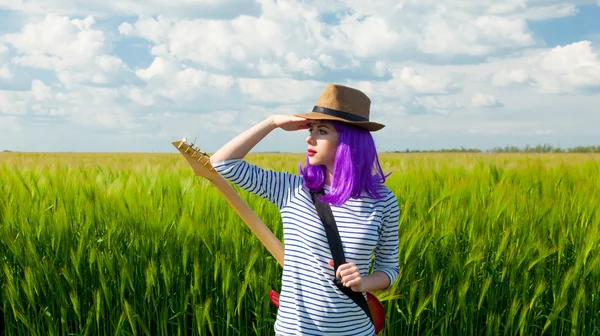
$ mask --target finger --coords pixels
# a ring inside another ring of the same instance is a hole
[[[358,269],[357,267],[353,267],[349,266],[344,269],[343,270],[340,274],[342,276],[349,275],[354,273],[358,273]]]
[[[350,281],[352,281],[358,278],[359,276],[359,274],[355,273],[353,273],[342,277],[342,282],[346,283]]]
[[[347,280],[344,284],[345,287],[356,287],[361,284],[361,279],[359,278],[348,281]]]
[[[328,264],[333,268],[335,268],[335,264],[333,259],[328,259]],[[342,266],[340,266],[335,273],[335,277],[337,278],[341,278],[340,271],[340,267]]]
[[[306,123],[307,119],[299,117],[294,116],[289,119],[292,122],[301,122]]]
[[[346,274],[345,270],[346,271],[348,267],[348,264],[343,264],[339,266],[336,273],[336,277],[341,278],[342,278],[344,274]]]
[[[355,287],[351,289],[355,290],[358,289],[361,283],[361,279],[354,279],[354,280],[347,282],[345,286],[348,287]]]
[[[333,269],[334,265],[334,261],[332,259],[328,259],[328,263]]]

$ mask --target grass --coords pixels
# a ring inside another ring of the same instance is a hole
[[[184,159],[178,154],[49,154],[1,153],[0,162],[0,321],[5,335],[207,335],[271,335],[276,309],[268,300],[268,289],[280,289],[280,267],[209,182],[194,176]],[[600,154],[391,154],[381,155],[383,170],[393,172],[386,184],[397,194],[402,211],[399,226],[399,260],[402,272],[391,290],[379,295],[387,310],[387,324],[382,335],[600,335],[600,212]],[[275,206],[240,189],[240,194],[280,239],[281,221]],[[301,156],[290,154],[252,154],[247,159],[263,167],[295,172]]]

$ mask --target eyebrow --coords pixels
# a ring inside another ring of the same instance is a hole
[[[329,126],[320,124],[315,126],[318,127],[316,128],[321,128],[323,127],[328,129],[328,127]],[[312,123],[310,126],[310,128],[313,128],[314,126]]]

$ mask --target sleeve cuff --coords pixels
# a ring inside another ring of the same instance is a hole
[[[390,281],[388,286],[382,289],[383,290],[389,289],[395,281],[397,277],[399,272],[393,269],[387,268],[383,269],[378,269],[374,271],[378,271],[382,272],[387,275]]]

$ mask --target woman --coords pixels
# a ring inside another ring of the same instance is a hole
[[[398,275],[398,220],[400,212],[396,196],[383,184],[386,178],[380,166],[371,132],[381,129],[384,125],[369,121],[370,99],[361,91],[341,85],[328,84],[310,113],[292,115],[273,115],[239,135],[216,152],[211,158],[214,168],[225,178],[236,185],[276,204],[282,216],[285,252],[279,308],[274,328],[276,335],[374,335],[374,327],[366,313],[334,284],[333,277],[341,278],[342,284],[356,292],[365,293],[389,288]],[[289,131],[308,130],[306,167],[300,167],[300,175],[262,169],[243,160],[247,153],[275,127]],[[325,194],[320,200],[329,203],[338,228],[347,262],[338,267],[336,274],[325,230],[312,201],[310,191],[317,192],[323,189]],[[375,257],[373,274],[369,274],[372,253]]]

